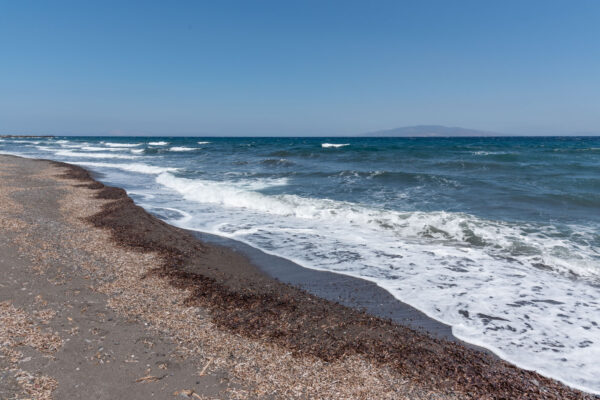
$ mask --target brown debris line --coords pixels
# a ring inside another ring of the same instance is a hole
[[[315,356],[327,362],[354,355],[362,355],[384,365],[389,366],[411,379],[440,389],[458,391],[475,398],[506,399],[590,399],[595,397],[576,390],[531,371],[523,370],[482,352],[467,348],[459,344],[435,338],[389,321],[366,314],[311,295],[303,291],[276,281],[245,265],[222,263],[222,258],[215,257],[214,252],[224,252],[215,246],[206,246],[188,232],[160,221],[135,204],[122,189],[105,186],[93,179],[85,169],[65,163],[53,162],[57,166],[68,168],[64,177],[85,182],[82,186],[97,190],[97,198],[115,200],[104,205],[103,210],[87,219],[95,226],[109,229],[118,243],[141,251],[162,253],[164,260],[163,266],[152,271],[153,275],[167,278],[173,286],[189,290],[193,293],[187,300],[187,305],[204,307],[209,311],[215,324],[230,331],[252,338],[259,338],[286,347],[295,353]]]

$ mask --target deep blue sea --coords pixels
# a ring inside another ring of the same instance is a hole
[[[137,203],[174,225],[229,237],[292,260],[305,267],[336,272],[374,281],[399,299],[452,326],[454,335],[461,339],[487,348],[510,362],[592,392],[600,393],[600,137],[472,138],[274,138],[62,137],[49,139],[0,139],[0,152],[70,162],[103,174],[99,180],[125,188]]]

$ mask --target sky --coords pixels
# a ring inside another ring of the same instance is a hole
[[[287,136],[346,135],[412,125],[436,124],[515,134],[551,135],[600,133],[600,0],[408,1],[290,1],[58,1],[0,0],[0,134],[111,135]]]

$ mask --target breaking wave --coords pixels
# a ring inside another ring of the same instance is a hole
[[[171,172],[176,172],[179,170],[178,168],[154,166],[141,163],[125,163],[121,164],[117,163],[84,162],[77,162],[77,164],[88,167],[99,168],[109,168],[118,169],[126,171],[146,174],[157,175],[162,173]]]
[[[197,148],[194,148],[182,146],[175,146],[173,147],[172,147],[168,150],[175,152],[184,152],[197,150]]]

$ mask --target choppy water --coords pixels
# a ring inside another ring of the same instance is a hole
[[[338,272],[374,281],[401,300],[452,326],[456,337],[490,349],[504,359],[588,391],[600,393],[600,177],[600,138],[468,138],[402,139],[380,138],[98,138],[0,139],[0,152],[72,162],[105,174],[101,180],[125,188],[137,203],[177,226],[228,236],[290,259],[306,267]]]

